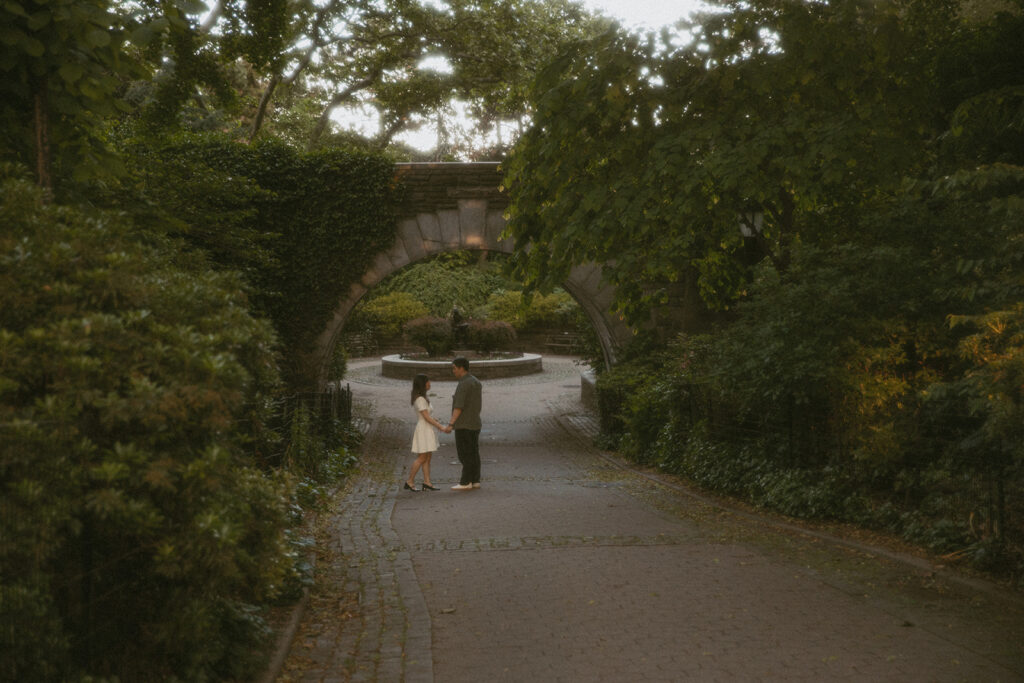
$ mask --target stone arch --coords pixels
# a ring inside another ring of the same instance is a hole
[[[345,321],[364,295],[388,276],[406,266],[439,253],[466,250],[511,253],[515,247],[511,239],[500,239],[505,226],[504,212],[508,203],[500,188],[501,176],[497,163],[412,163],[396,165],[396,177],[408,191],[400,207],[394,241],[388,250],[378,254],[373,264],[338,303],[331,319],[317,337],[308,365],[321,387],[326,381],[332,352]],[[615,363],[616,351],[632,334],[631,329],[617,316],[610,314],[614,291],[601,283],[601,268],[596,264],[587,264],[573,269],[563,286],[582,308],[593,326],[602,348],[606,364]]]

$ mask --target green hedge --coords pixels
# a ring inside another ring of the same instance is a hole
[[[471,320],[466,324],[465,333],[465,340],[469,348],[484,354],[499,350],[508,350],[516,339],[515,330],[509,323],[498,320],[485,321]]]
[[[447,319],[430,316],[426,316],[409,321],[403,325],[403,330],[406,338],[413,344],[423,347],[430,356],[438,357],[443,356],[452,350],[455,341],[451,324]]]
[[[251,316],[239,276],[211,271],[194,255],[187,258],[166,240],[139,240],[130,224],[118,216],[47,205],[33,186],[20,180],[4,180],[0,192],[0,388],[0,678],[7,680],[62,681],[94,676],[132,680],[223,680],[246,677],[254,664],[249,654],[265,633],[258,606],[278,596],[294,567],[286,540],[288,488],[284,479],[255,465],[281,447],[267,426],[278,381],[275,336],[270,325]]]
[[[505,321],[520,331],[538,329],[560,329],[571,328],[578,324],[583,316],[579,307],[569,294],[561,290],[546,294],[535,293],[526,302],[521,290],[501,290],[491,294],[483,308],[484,313],[488,319]]]
[[[428,316],[429,311],[426,305],[407,292],[394,291],[375,298],[358,307],[346,322],[346,329],[370,329],[378,338],[391,339],[401,335],[404,324],[412,320]]]

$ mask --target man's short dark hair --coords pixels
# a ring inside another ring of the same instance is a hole
[[[452,365],[469,371],[469,360],[466,358],[461,356],[456,358],[452,361]]]

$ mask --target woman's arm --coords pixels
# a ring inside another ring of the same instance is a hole
[[[429,409],[424,409],[419,411],[419,413],[427,422],[435,427],[440,430],[444,430],[446,428],[434,418],[431,415]]]

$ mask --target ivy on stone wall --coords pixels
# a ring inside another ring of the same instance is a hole
[[[162,224],[214,258],[219,266],[244,272],[252,286],[252,301],[258,312],[271,318],[284,347],[283,375],[295,387],[308,386],[316,380],[303,369],[301,359],[330,318],[338,301],[369,267],[377,253],[389,247],[394,238],[395,208],[398,202],[392,160],[363,152],[332,150],[303,153],[274,140],[247,146],[218,136],[187,136],[154,143],[134,143],[126,149],[145,196],[138,206],[159,206]]]

